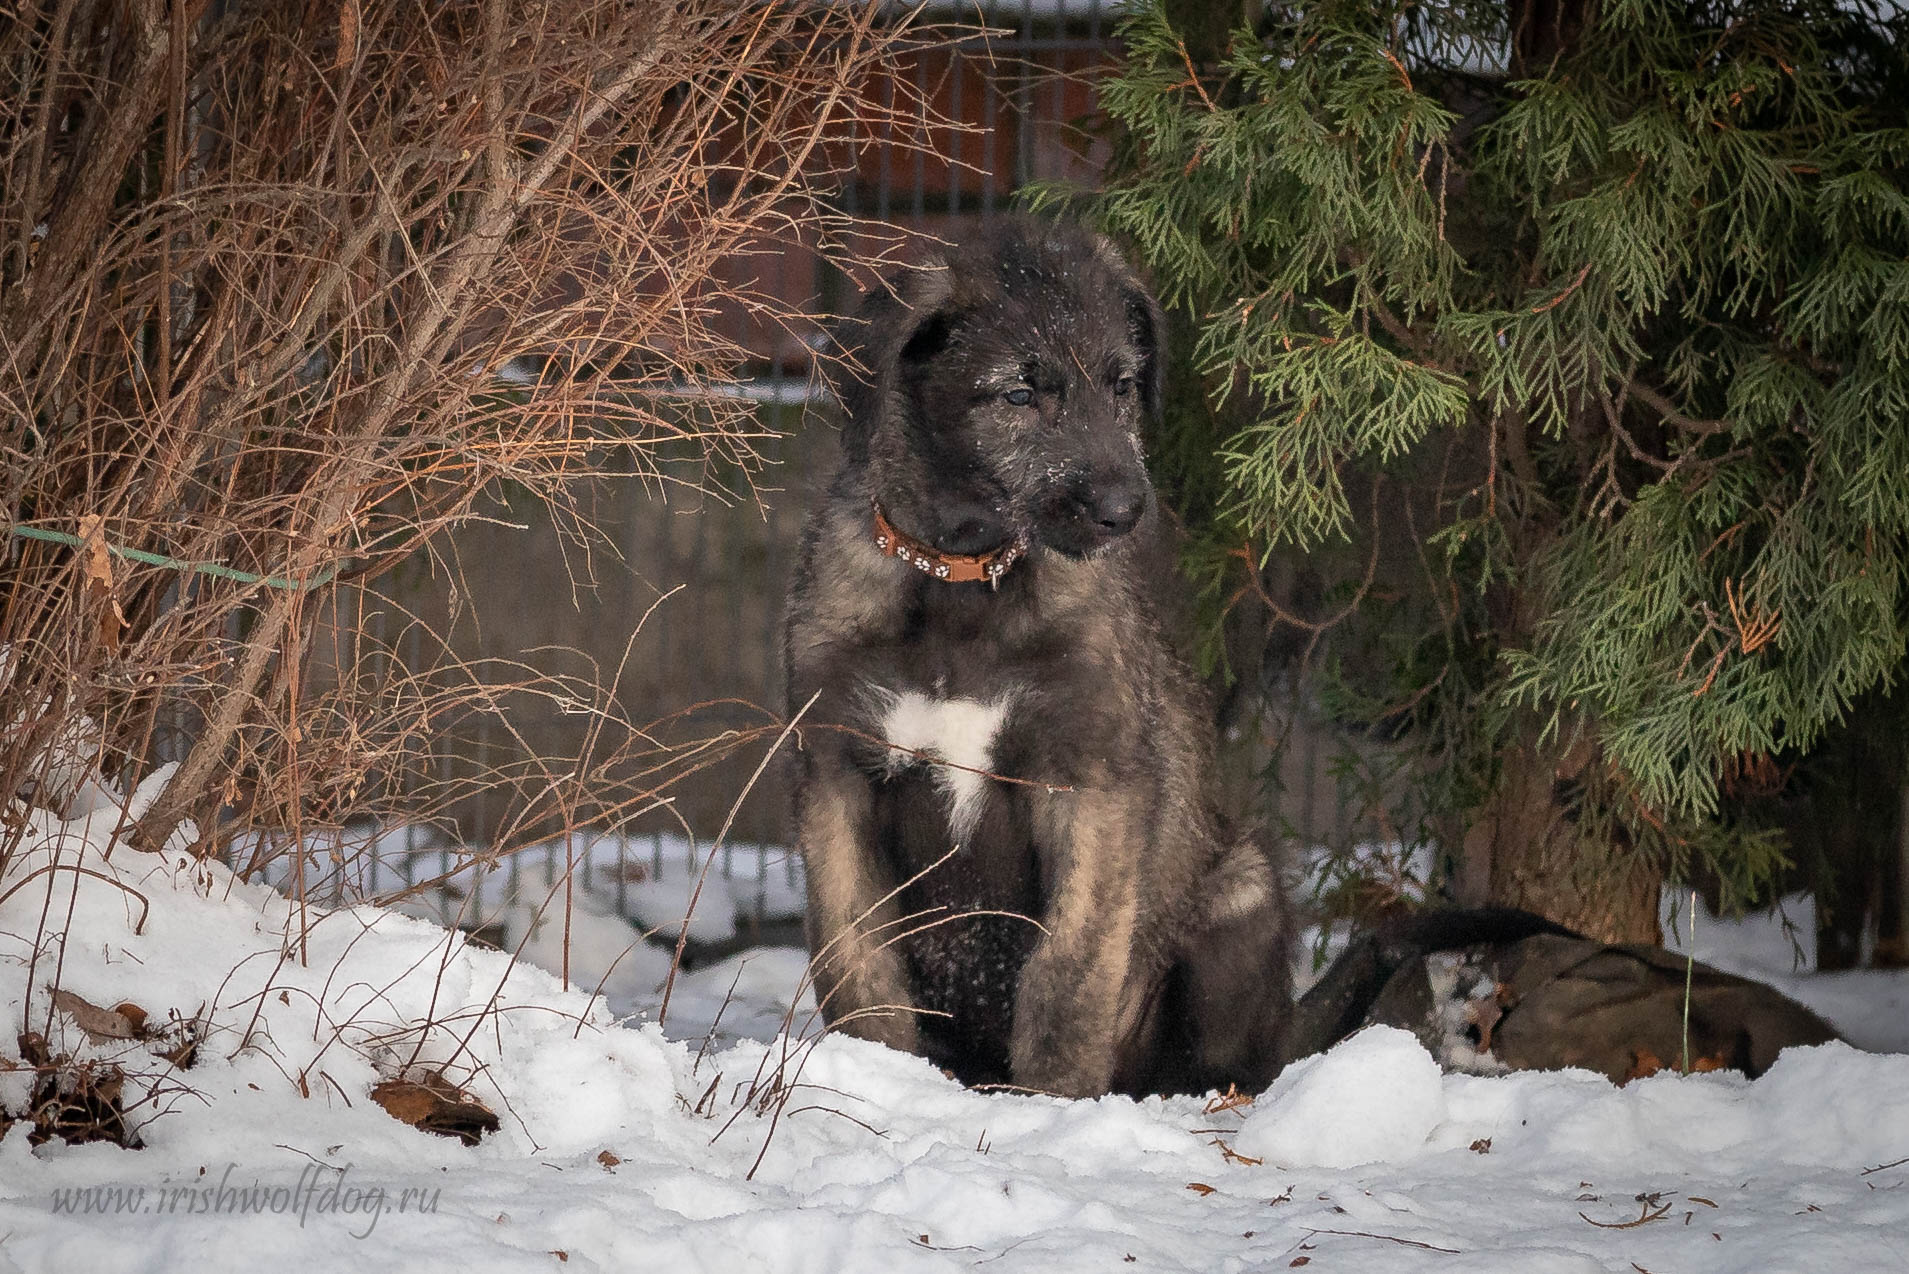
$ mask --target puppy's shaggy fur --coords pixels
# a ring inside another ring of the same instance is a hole
[[[1211,716],[1203,691],[1175,651],[1173,616],[1184,592],[1141,457],[1141,428],[1161,407],[1162,324],[1157,306],[1107,241],[1071,227],[1016,220],[876,289],[836,337],[846,369],[835,386],[844,411],[843,464],[808,526],[791,592],[784,642],[790,711],[809,703],[796,760],[796,838],[806,859],[813,974],[832,1027],[926,1055],[970,1083],[1001,1083],[1074,1096],[1262,1084],[1275,1067],[1288,989],[1289,920],[1281,880],[1267,849],[1222,818],[1216,787]],[[935,577],[963,559],[995,566],[993,582]]]

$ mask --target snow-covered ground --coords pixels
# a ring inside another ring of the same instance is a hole
[[[41,1031],[51,1052],[124,1069],[123,1105],[145,1148],[29,1142],[24,1121],[0,1140],[0,1271],[317,1270],[1154,1270],[1463,1271],[1467,1274],[1760,1274],[1909,1271],[1909,1057],[1834,1045],[1788,1053],[1765,1078],[1657,1075],[1618,1089],[1587,1072],[1444,1077],[1408,1034],[1374,1029],[1292,1069],[1255,1102],[1064,1100],[965,1091],[923,1061],[850,1039],[819,1039],[802,1003],[776,1031],[801,975],[798,953],[757,952],[676,979],[666,1023],[618,1024],[616,1009],[660,1012],[653,953],[632,948],[618,1006],[426,921],[360,905],[322,914],[183,854],[143,855],[112,841],[116,809],[66,822],[20,807],[29,844],[0,877],[0,1042]],[[471,1147],[399,1123],[369,1096],[382,1079],[440,1069],[498,1113],[501,1127]],[[594,987],[624,922],[597,904],[571,909],[573,983]],[[1903,1013],[1901,975],[1851,981],[1841,1026]],[[87,1008],[141,1008],[145,1028],[121,1039]],[[0,1106],[19,1112],[35,1081],[21,1069],[0,1073]],[[199,1043],[189,1070],[160,1059],[189,1032]],[[1699,918],[1698,947],[1734,931]],[[1736,931],[1742,950],[1766,960],[1768,943]],[[733,986],[715,1041],[704,1037]],[[52,1003],[53,977],[74,1000]]]

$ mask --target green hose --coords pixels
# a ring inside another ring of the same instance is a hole
[[[263,584],[269,587],[299,591],[308,591],[330,582],[336,576],[337,568],[329,567],[307,582],[247,572],[216,562],[190,562],[142,550],[109,544],[106,549],[113,555],[139,563],[202,574],[249,584]],[[23,525],[7,527],[9,533],[18,537],[60,544],[77,548],[84,542],[74,534]]]

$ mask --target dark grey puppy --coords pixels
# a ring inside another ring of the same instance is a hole
[[[1174,648],[1172,616],[1183,593],[1141,455],[1140,429],[1160,408],[1162,326],[1157,306],[1107,241],[1075,228],[1016,219],[875,290],[836,337],[847,367],[835,384],[845,413],[842,466],[807,528],[788,608],[784,650],[791,712],[804,707],[795,788],[797,839],[806,861],[813,970],[824,1015],[834,1028],[926,1055],[969,1083],[1002,1083],[1074,1096],[1260,1084],[1273,1072],[1288,995],[1289,920],[1279,874],[1263,845],[1230,829],[1219,810],[1208,703]]]

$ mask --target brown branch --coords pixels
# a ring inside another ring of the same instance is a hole
[[[1331,1235],[1347,1237],[1361,1237],[1379,1240],[1410,1247],[1448,1254],[1460,1254],[1459,1250],[1446,1248],[1415,1240],[1371,1232],[1330,1229],[1317,1229],[1308,1227],[1306,1231],[1310,1236]]]
[[[1383,481],[1376,473],[1373,477],[1370,523],[1371,546],[1362,579],[1352,595],[1335,613],[1321,620],[1308,620],[1290,612],[1273,597],[1260,575],[1258,555],[1250,542],[1231,550],[1229,556],[1241,559],[1248,580],[1229,600],[1229,607],[1249,590],[1275,621],[1310,633],[1309,639],[1301,657],[1301,665],[1309,665],[1318,644],[1325,634],[1356,613],[1370,592],[1375,581],[1380,552],[1379,519]]]
[[[1210,114],[1219,114],[1219,109],[1207,92],[1200,79],[1184,40],[1177,40],[1176,45],[1188,74],[1188,79],[1172,87],[1193,87]]]
[[[1534,314],[1544,313],[1558,306],[1583,285],[1587,278],[1592,264],[1587,261],[1574,280],[1552,298],[1535,306],[1531,307],[1530,312]]]
[[[1735,429],[1733,422],[1723,419],[1701,419],[1693,418],[1676,409],[1666,397],[1638,379],[1632,378],[1626,385],[1626,392],[1643,402],[1659,414],[1664,421],[1686,432],[1707,436],[1727,433]]]
[[[1580,1217],[1598,1228],[1613,1229],[1627,1229],[1636,1228],[1665,1218],[1671,1210],[1672,1204],[1667,1201],[1653,1209],[1650,1197],[1640,1197],[1640,1217],[1624,1223],[1605,1223],[1594,1220],[1584,1213],[1579,1212]]]

